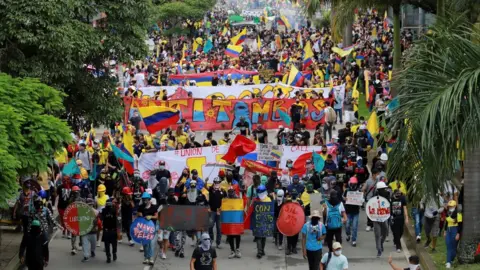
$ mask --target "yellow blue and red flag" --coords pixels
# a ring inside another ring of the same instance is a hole
[[[179,121],[180,115],[180,111],[170,108],[162,106],[150,106],[146,107],[139,107],[138,110],[143,119],[144,123],[149,133],[153,134],[163,129],[175,124]]]
[[[226,50],[225,53],[228,56],[234,58],[239,58],[239,56],[243,49],[243,47],[241,46],[232,45],[228,45]]]
[[[235,45],[239,45],[243,43],[246,40],[247,36],[247,30],[245,27],[241,32],[231,39],[231,44]]]
[[[226,198],[222,200],[221,209],[221,230],[222,234],[227,235],[240,235],[244,233],[244,210],[243,199],[239,198],[240,199],[230,199]]]
[[[314,54],[312,50],[310,41],[308,41],[304,49],[303,64],[303,70],[307,69],[312,63],[313,65],[313,60]]]
[[[277,17],[277,22],[279,25],[283,25],[288,29],[292,28],[291,27],[291,25],[288,19],[283,15],[281,15],[278,19]]]
[[[291,67],[288,80],[288,85],[301,87],[302,85],[303,87],[304,78],[297,68],[293,65],[291,65]]]

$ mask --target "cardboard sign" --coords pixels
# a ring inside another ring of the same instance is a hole
[[[187,205],[168,205],[163,208],[160,212],[160,216],[159,223],[161,229],[165,229],[173,231],[185,231],[190,230],[203,231],[208,230],[210,226],[209,221],[209,215],[208,208],[203,206]]]
[[[260,144],[257,148],[258,154],[258,160],[269,161],[279,161],[281,158],[283,154],[283,147],[278,145],[264,144]]]
[[[275,225],[274,220],[274,202],[263,202],[255,201],[253,206],[254,208],[252,216],[252,229],[254,237],[268,237],[273,236],[274,228]]]
[[[130,228],[130,234],[133,241],[139,244],[146,244],[150,243],[150,241],[154,239],[156,233],[154,221],[148,220],[142,217],[137,217],[132,223],[131,227]]]
[[[323,200],[322,195],[321,193],[314,193],[310,194],[310,212],[314,212],[312,211],[317,210],[321,213],[323,212],[322,201]]]
[[[363,192],[355,191],[348,191],[347,194],[346,199],[346,203],[344,204],[352,205],[356,205],[360,206],[363,204],[364,200],[364,196]]]
[[[366,207],[366,213],[368,217],[370,220],[378,222],[383,222],[389,219],[390,215],[391,215],[390,210],[390,205],[389,201],[385,198],[380,196],[374,196],[367,202]]]
[[[283,234],[287,236],[293,236],[299,233],[305,223],[305,214],[303,209],[298,203],[294,203],[290,202],[282,206],[277,222],[277,226],[279,231]]]
[[[69,204],[64,213],[63,220],[66,229],[71,233],[76,236],[82,236],[88,234],[92,229],[96,220],[96,214],[94,209],[85,203],[81,202],[74,202]]]

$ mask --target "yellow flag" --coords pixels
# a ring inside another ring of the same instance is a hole
[[[260,52],[262,45],[259,34],[257,37],[257,47]]]
[[[379,133],[379,125],[377,115],[375,111],[373,111],[370,116],[367,123],[367,129],[370,133],[373,137],[374,136]]]

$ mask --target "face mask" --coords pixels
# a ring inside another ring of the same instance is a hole
[[[420,265],[417,265],[409,264],[409,269],[412,270],[417,270],[419,266]]]
[[[314,226],[318,225],[319,222],[319,218],[317,217],[312,217],[311,220],[311,225]]]
[[[348,161],[349,160],[345,159],[344,158],[343,163],[347,163]]]
[[[161,170],[164,170],[165,168],[165,166],[159,166],[160,171]]]
[[[350,189],[352,190],[356,190],[357,188],[357,184],[350,184]]]
[[[235,196],[235,192],[233,191],[228,191],[228,197],[230,198],[234,198]]]
[[[323,154],[326,154],[328,152],[326,151],[322,151]]]
[[[342,250],[335,250],[334,252],[336,256],[340,256],[342,254]]]
[[[204,251],[208,251],[210,249],[211,245],[211,240],[209,239],[205,239],[203,240],[202,241],[201,246]]]
[[[264,200],[267,196],[268,195],[267,192],[261,192],[263,193],[259,193],[258,196],[260,199],[260,200]]]
[[[214,184],[214,189],[218,190],[219,188],[220,190],[220,184]]]
[[[292,168],[293,166],[294,165],[290,163],[288,164],[287,165],[288,168]]]
[[[449,208],[449,212],[451,213],[455,211],[455,208]]]
[[[329,187],[328,184],[322,184],[322,188],[325,190],[328,190]]]

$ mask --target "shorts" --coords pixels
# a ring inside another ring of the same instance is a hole
[[[160,230],[159,233],[158,239],[161,240],[168,240],[171,232],[167,230]]]
[[[429,218],[425,216],[424,217],[423,224],[425,229],[425,233],[427,237],[431,236],[432,237],[438,237],[440,233],[440,219],[439,215],[436,216],[432,218]]]

